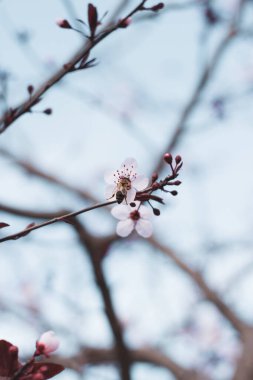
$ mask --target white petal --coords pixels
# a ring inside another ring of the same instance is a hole
[[[114,217],[120,220],[126,220],[129,216],[129,207],[126,205],[116,205],[116,206],[112,208],[111,213]]]
[[[129,219],[122,221],[118,222],[116,230],[117,234],[122,237],[126,237],[127,236],[133,231],[134,227],[134,222],[130,219]]]
[[[149,180],[148,178],[143,176],[144,175],[138,175],[132,182],[132,186],[136,188],[138,190],[142,190],[146,188],[148,186]]]
[[[137,161],[133,158],[128,158],[122,163],[121,167],[125,167],[131,169],[136,169],[138,165],[137,166]]]
[[[141,217],[141,218],[145,219],[149,219],[152,215],[151,208],[149,207],[147,207],[143,205],[141,205],[139,209],[139,210]]]
[[[134,201],[136,194],[136,189],[132,188],[131,189],[127,191],[126,200],[128,204],[129,204]]]
[[[104,179],[106,183],[111,184],[116,183],[113,181],[117,180],[117,177],[114,176],[115,172],[111,171],[107,171],[104,175]]]
[[[116,189],[115,185],[107,185],[105,191],[105,198],[109,200],[109,199],[112,200],[115,198],[115,194],[114,197],[113,194],[114,194]],[[113,198],[111,197],[113,196]]]
[[[135,228],[139,235],[141,235],[143,237],[147,238],[151,236],[153,231],[153,227],[151,222],[149,220],[139,219],[136,224],[135,227]]]

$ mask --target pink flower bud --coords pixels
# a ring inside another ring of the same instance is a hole
[[[43,333],[39,339],[36,344],[37,352],[38,354],[47,356],[53,352],[56,351],[59,346],[59,340],[56,335],[53,331],[48,331],[44,333]]]
[[[172,158],[173,159],[171,154],[169,153],[165,153],[163,157],[165,162],[169,164],[173,163],[172,162]]]
[[[176,163],[179,164],[180,163],[182,159],[180,155],[177,155],[175,158]]]
[[[61,20],[57,20],[56,22],[59,27],[67,29],[72,29],[72,28],[69,22],[67,21],[69,20],[63,19],[59,19]]]
[[[125,28],[129,26],[131,24],[132,20],[129,16],[127,19],[120,20],[118,26],[121,28]]]
[[[163,7],[164,9],[164,3],[161,2],[150,8],[150,10],[151,10],[155,12],[156,12],[162,9]]]

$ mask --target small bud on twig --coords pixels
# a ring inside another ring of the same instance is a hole
[[[48,108],[44,110],[43,113],[47,115],[51,115],[53,111],[52,110],[51,108]]]
[[[172,164],[172,159],[173,159],[171,154],[169,153],[165,153],[163,159],[164,157],[164,161],[170,165]]]
[[[56,21],[57,25],[62,28],[67,29],[72,29],[72,27],[68,21],[69,20],[63,19],[59,19],[61,20]]]
[[[180,163],[182,159],[180,155],[177,155],[175,158],[176,164],[179,164]]]
[[[32,85],[28,85],[27,90],[30,96],[31,96],[34,90],[34,87]]]
[[[153,213],[154,215],[159,216],[160,214],[160,210],[156,208],[153,208]]]
[[[154,11],[155,12],[156,12],[162,9],[163,7],[164,9],[164,3],[161,2],[156,5],[150,8],[150,10]]]
[[[158,174],[156,172],[152,174],[152,180],[151,178],[152,183],[156,182],[158,178]]]
[[[130,17],[129,18],[121,20],[119,20],[118,27],[121,28],[125,28],[129,26],[131,24],[132,20]]]

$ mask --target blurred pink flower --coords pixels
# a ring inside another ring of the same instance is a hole
[[[39,339],[36,344],[37,351],[41,354],[48,355],[57,350],[59,346],[60,343],[58,338],[54,332],[52,331],[48,331],[44,333],[43,333]]]

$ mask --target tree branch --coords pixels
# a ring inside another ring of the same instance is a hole
[[[114,241],[118,238],[114,235],[110,240],[106,239],[99,242],[88,234],[82,225],[75,219],[72,225],[78,236],[82,246],[88,254],[93,270],[97,285],[99,289],[104,302],[105,312],[113,334],[116,344],[117,350],[116,350],[118,362],[120,366],[121,372],[122,380],[130,380],[130,369],[131,363],[128,349],[124,341],[121,325],[116,315],[110,293],[110,291],[105,278],[102,267],[102,259],[113,241]]]
[[[184,272],[190,276],[193,281],[202,291],[205,296],[210,302],[214,304],[221,313],[231,324],[239,333],[241,337],[246,333],[244,332],[248,330],[249,326],[239,318],[233,310],[221,299],[219,295],[208,286],[201,274],[197,271],[192,269],[181,259],[173,252],[173,250],[164,245],[159,242],[154,238],[147,239],[151,245],[162,252],[166,255]]]
[[[147,348],[129,349],[129,355],[132,363],[141,363],[150,364],[167,369],[179,380],[207,380],[207,377],[203,374],[194,369],[188,369],[180,365],[168,356],[157,350],[149,347]],[[85,347],[79,351],[76,355],[69,357],[51,356],[50,360],[67,368],[77,371],[81,371],[81,368],[86,365],[114,364],[117,360],[117,353],[115,348],[111,348],[107,349],[90,347]]]
[[[195,109],[200,99],[203,92],[206,88],[219,64],[222,56],[229,45],[238,35],[237,25],[239,22],[244,5],[246,0],[241,0],[230,25],[227,32],[216,48],[210,61],[206,66],[201,74],[196,86],[184,108],[174,129],[173,135],[164,151],[172,152],[175,147],[179,141],[181,136],[184,132],[186,127],[186,123]],[[160,172],[164,166],[164,162],[161,157],[153,171],[154,172]]]
[[[0,134],[2,133],[21,116],[25,113],[30,111],[32,107],[38,103],[43,95],[53,86],[62,79],[65,75],[69,73],[75,69],[75,65],[80,62],[83,58],[89,54],[91,50],[103,40],[121,27],[122,23],[126,22],[127,20],[140,10],[147,0],[143,0],[120,21],[115,24],[104,29],[103,31],[93,38],[88,39],[84,46],[73,56],[67,64],[66,64],[50,78],[38,88],[35,92],[31,94],[29,98],[21,104],[5,114],[0,120]]]
[[[0,243],[10,240],[16,240],[20,238],[25,236],[34,230],[42,228],[46,226],[60,222],[72,223],[72,218],[79,215],[92,210],[110,205],[116,203],[116,201],[110,201],[108,202],[100,203],[87,208],[84,208],[80,210],[73,212],[68,213],[60,216],[55,217],[49,220],[39,224],[33,224],[24,229],[17,233],[12,234],[4,237],[0,239]],[[14,209],[11,210],[14,211]]]

